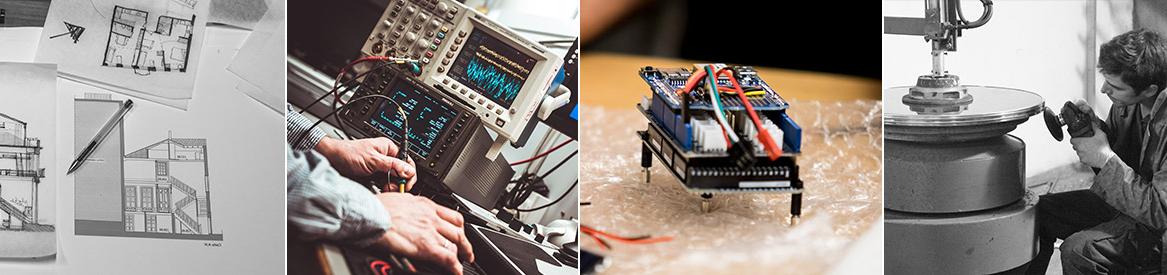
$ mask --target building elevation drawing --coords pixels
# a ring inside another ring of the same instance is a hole
[[[39,139],[28,137],[26,133],[28,124],[5,114],[0,113],[0,231],[15,231],[54,232],[54,226],[38,223],[40,209],[37,208],[38,190],[40,184],[45,175],[45,169],[40,166],[40,155],[43,148]]]
[[[75,193],[76,205],[75,214],[76,234],[84,235],[206,240],[222,240],[221,231],[214,226],[211,209],[210,180],[208,168],[207,143],[205,139],[169,137],[126,153],[121,122],[76,173]],[[82,124],[110,118],[118,107],[121,101],[107,100],[76,99],[77,139],[85,139],[75,145],[80,149],[103,123]]]
[[[115,5],[110,28],[105,54],[102,65],[110,67],[133,69],[136,74],[147,75],[153,72],[186,72],[193,32],[195,16],[191,15],[188,19],[179,18],[163,15],[157,17],[152,23],[148,12]]]

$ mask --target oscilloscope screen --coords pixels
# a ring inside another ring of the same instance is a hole
[[[528,55],[483,31],[476,29],[468,36],[464,49],[459,54],[450,69],[449,76],[459,82],[490,99],[504,108],[509,108],[513,103],[538,60]]]
[[[409,81],[399,79],[395,84],[388,88],[390,98],[401,104],[409,118],[409,128],[410,152],[414,152],[422,158],[428,158],[436,143],[445,129],[453,123],[456,118],[457,114],[451,107],[446,105],[430,96]],[[369,124],[395,141],[400,142],[403,125],[395,105],[385,99],[369,120]]]

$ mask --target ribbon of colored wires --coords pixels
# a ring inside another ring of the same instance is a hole
[[[777,159],[781,154],[780,149],[764,127],[756,111],[747,97],[739,82],[737,80],[733,75],[729,68],[724,68],[717,71],[716,76],[725,75],[727,76],[734,89],[737,91],[737,95],[742,102],[748,114],[756,127],[757,140],[761,141],[767,152],[768,156],[771,160]]]
[[[720,97],[717,88],[716,76],[714,72],[713,65],[707,65],[705,69],[706,71],[707,83],[710,88],[709,88],[711,99],[710,101],[713,106],[713,109],[717,120],[721,125],[728,136],[732,144],[739,142],[740,139],[726,120],[725,115],[722,109]]]

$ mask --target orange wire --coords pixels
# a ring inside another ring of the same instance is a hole
[[[591,235],[597,235],[606,237],[619,242],[630,244],[650,244],[654,243],[667,242],[674,239],[671,237],[660,237],[652,238],[636,239],[632,239],[624,237],[609,233],[586,226],[581,226],[581,231],[582,231]]]

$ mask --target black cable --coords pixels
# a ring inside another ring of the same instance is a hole
[[[967,29],[976,28],[984,25],[991,19],[992,15],[992,6],[993,4],[991,0],[980,0],[982,4],[984,10],[982,16],[976,21],[972,22],[968,22],[965,18],[963,14],[962,8],[959,1],[955,1],[955,8],[959,21],[961,21],[961,25],[955,26],[959,29]]]
[[[561,167],[569,160],[577,154],[578,154],[578,149],[562,160],[547,172],[540,176],[530,175],[524,175],[518,179],[507,182],[516,184],[507,192],[503,194],[500,201],[500,205],[506,208],[516,208],[532,194],[536,188],[547,185],[532,185],[531,183],[543,179]]]
[[[342,84],[342,86],[338,86],[327,92],[318,98],[302,109],[299,113],[304,113],[313,106],[323,101],[323,99],[336,93],[338,89],[342,87],[346,87],[349,89],[351,89],[353,82],[372,72],[377,71],[392,64],[387,62],[383,63],[372,69],[359,74],[355,77],[349,80]]]
[[[510,208],[517,208],[519,204],[529,198],[532,193],[534,193],[535,189],[539,187],[538,185],[525,185],[531,182],[526,182],[522,187],[516,185],[512,192],[515,192],[514,200],[509,204]],[[545,173],[536,177],[534,181],[542,180],[564,165],[571,159],[578,154],[578,149],[566,157]]]
[[[397,106],[399,112],[404,113],[403,106],[388,96],[373,94],[364,96],[354,99],[320,119],[305,130],[292,144],[298,144],[311,133],[311,130],[315,128],[320,124],[341,111],[345,110],[356,102],[358,101],[375,98],[382,98],[392,103]],[[409,143],[408,138],[408,115],[402,114],[403,124],[403,129],[404,133],[402,138],[404,147],[400,150],[408,150]]]
[[[520,181],[509,193],[512,194],[511,199],[507,205],[511,208],[517,208],[521,202],[526,201],[538,186],[536,185],[526,185],[527,182]],[[578,154],[578,150],[576,150],[546,172],[543,174],[536,177],[533,181],[543,180],[552,173],[562,167],[571,159]],[[546,187],[546,184],[542,185]]]
[[[571,159],[578,154],[578,150],[576,150],[550,169],[550,170],[539,176],[540,180],[541,179],[546,177],[564,165],[567,161]]]
[[[514,209],[518,212],[530,212],[540,210],[551,206],[563,200],[569,193],[570,195],[578,183],[578,178],[569,188],[568,190],[563,193],[560,197],[553,201],[545,205],[530,209]]]

